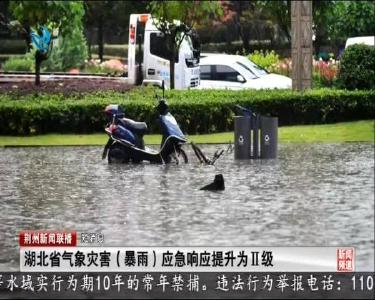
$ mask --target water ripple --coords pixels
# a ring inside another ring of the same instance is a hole
[[[189,165],[109,165],[100,159],[102,147],[69,147],[0,149],[0,211],[0,269],[18,269],[18,231],[25,229],[73,229],[79,231],[104,232],[107,245],[117,246],[173,245],[188,246],[232,246],[334,246],[347,245],[356,247],[358,269],[366,269],[374,264],[374,147],[369,144],[306,144],[296,145],[280,145],[279,159],[266,161],[234,161],[232,154],[220,159],[215,166],[201,166],[193,159]],[[210,182],[216,173],[223,173],[227,190],[220,192],[199,191],[200,187]],[[218,146],[205,146],[203,151],[213,154]]]

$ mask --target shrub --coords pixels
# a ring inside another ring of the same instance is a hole
[[[170,109],[184,132],[189,134],[221,132],[233,130],[234,105],[238,104],[251,108],[257,112],[278,116],[280,125],[328,123],[364,119],[373,119],[375,115],[375,90],[365,91],[350,91],[342,90],[322,89],[302,92],[297,92],[289,90],[271,90],[257,91],[253,90],[233,91],[220,90],[204,91],[197,90],[183,91],[167,91],[166,96],[170,105]],[[126,115],[131,118],[147,122],[151,133],[160,133],[159,125],[156,121],[157,115],[154,108],[156,103],[153,93],[153,88],[138,88],[124,94],[111,92],[81,95],[72,95],[68,97],[61,95],[31,95],[18,97],[11,94],[0,95],[0,134],[13,135],[35,133],[39,134],[52,132],[73,133],[81,133],[102,132],[106,122],[103,113],[105,106],[111,103],[117,103],[123,105]]]
[[[367,45],[357,44],[359,45],[352,45],[345,49],[340,62],[338,79],[341,86],[350,89],[375,89],[375,48]]]
[[[273,51],[267,51],[263,52],[262,50],[258,51],[256,50],[248,56],[249,59],[256,64],[265,69],[267,69],[273,65],[277,64],[279,61],[279,55],[274,52],[276,51],[272,50]]]
[[[82,66],[87,58],[88,54],[87,46],[85,38],[81,29],[77,27],[68,32],[65,36],[61,36],[58,38],[57,45],[53,47],[48,59],[42,63],[43,70],[48,71],[65,71],[71,68],[78,67]]]
[[[19,39],[6,39],[2,37],[1,41],[0,54],[25,54],[27,51],[27,46],[25,42],[25,40]]]
[[[3,65],[4,72],[5,71],[26,71],[31,72],[35,70],[35,62],[31,52],[25,55],[20,57],[12,57],[5,61]]]

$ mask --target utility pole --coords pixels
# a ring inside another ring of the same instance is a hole
[[[296,90],[304,90],[312,87],[312,10],[312,1],[291,1],[291,41],[292,47],[291,51],[292,55],[292,87]]]

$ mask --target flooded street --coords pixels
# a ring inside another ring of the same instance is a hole
[[[191,163],[184,165],[109,165],[101,159],[102,147],[0,148],[0,271],[19,269],[18,231],[28,229],[75,230],[79,232],[102,232],[105,237],[105,245],[112,246],[351,246],[356,248],[357,270],[373,271],[374,261],[374,145],[361,143],[345,144],[280,144],[278,160],[256,161],[235,161],[230,153],[217,161],[216,166],[202,166],[194,158],[190,146],[186,147]],[[224,175],[226,190],[221,192],[200,191],[199,188],[211,182],[218,172]],[[217,148],[227,148],[221,145],[201,146],[205,153],[212,155]]]

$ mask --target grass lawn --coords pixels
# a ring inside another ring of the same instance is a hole
[[[327,143],[358,142],[374,142],[374,120],[367,120],[363,121],[349,122],[342,123],[319,125],[288,126],[279,128],[279,141],[282,143],[316,143],[320,142]],[[107,140],[106,134],[104,133],[83,135],[75,134],[50,134],[24,137],[10,136],[0,136],[0,146],[39,146],[62,145],[104,145]],[[188,136],[188,139],[196,143],[224,143],[233,142],[233,132]],[[159,144],[161,140],[161,135],[147,135],[145,138],[145,144]]]

